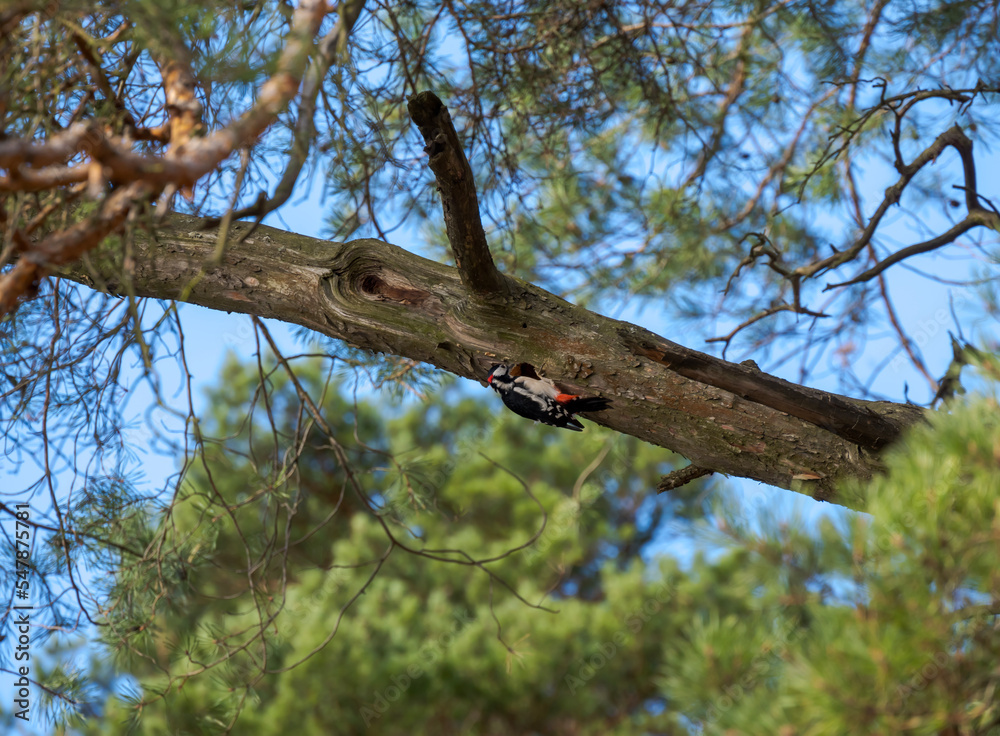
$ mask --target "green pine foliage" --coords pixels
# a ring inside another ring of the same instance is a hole
[[[266,416],[272,417],[283,441],[294,441],[301,407],[290,385],[273,372],[266,396],[253,372],[232,363],[209,397],[215,416],[203,426],[204,464],[182,485],[168,514],[151,518],[153,542],[167,553],[116,575],[105,643],[120,668],[137,676],[141,689],[133,699],[110,698],[103,721],[81,724],[91,734],[138,726],[143,731],[214,733],[238,717],[237,731],[276,732],[296,709],[308,708],[312,733],[417,733],[433,722],[438,733],[464,733],[469,725],[490,733],[557,732],[592,719],[591,733],[644,716],[642,704],[656,695],[655,678],[665,640],[678,620],[657,615],[668,601],[666,579],[651,578],[640,556],[673,504],[645,499],[660,474],[669,470],[656,449],[592,428],[580,437],[529,423],[491,403],[444,395],[389,420],[370,401],[354,401],[315,364],[298,374],[314,395],[325,394],[323,414],[338,421],[335,435],[367,500],[357,497],[343,468],[314,431],[300,439],[308,448],[291,468],[275,450]],[[602,693],[582,711],[572,696],[553,709],[553,697],[593,688]],[[250,396],[259,397],[253,416],[238,412]],[[677,563],[664,562],[662,575],[677,575]],[[637,690],[627,672],[640,676],[647,684]]]
[[[996,622],[1000,607],[1000,425],[997,399],[992,397],[954,406],[908,436],[887,458],[887,475],[872,481],[870,515],[854,515],[839,522],[824,521],[813,533],[790,527],[772,528],[756,534],[729,532],[734,551],[716,569],[738,566],[741,585],[732,591],[746,608],[743,614],[725,608],[705,607],[670,645],[672,667],[663,670],[663,694],[708,733],[838,734],[991,734],[1000,727],[1000,709],[994,695],[1000,676],[996,668],[1000,645]]]
[[[132,698],[108,697],[100,719],[78,720],[80,733],[220,733],[282,733],[292,722],[302,733],[441,734],[687,734],[993,733],[999,715],[994,699],[1000,643],[994,626],[1000,590],[1000,414],[995,396],[950,406],[888,455],[886,476],[872,481],[870,514],[844,514],[809,523],[797,518],[780,525],[719,493],[701,522],[697,498],[648,501],[648,490],[666,468],[651,449],[590,427],[582,436],[528,423],[490,403],[452,395],[452,388],[392,419],[370,401],[347,398],[340,383],[326,385],[324,415],[339,418],[335,432],[369,501],[360,501],[328,446],[311,433],[293,470],[263,440],[270,431],[259,415],[240,415],[247,394],[263,396],[255,373],[232,363],[210,397],[215,416],[207,423],[204,465],[181,490],[170,516],[151,517],[151,537],[171,550],[165,571],[143,566],[118,573],[104,641],[121,669],[138,679]],[[291,441],[301,408],[290,386],[272,373],[267,401],[281,436]],[[682,561],[662,552],[647,564],[641,554],[664,528],[698,541],[706,552]],[[317,363],[300,372],[304,384],[319,394],[331,371]]]

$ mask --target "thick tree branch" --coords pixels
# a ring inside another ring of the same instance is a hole
[[[188,302],[296,323],[362,348],[423,361],[458,375],[483,381],[491,364],[505,359],[532,362],[550,377],[612,400],[610,409],[586,418],[685,455],[696,466],[796,490],[812,497],[860,508],[865,500],[838,496],[835,479],[846,474],[866,478],[879,471],[878,448],[924,415],[913,406],[855,400],[796,386],[754,370],[682,348],[648,331],[577,307],[533,285],[508,278],[509,298],[485,301],[466,288],[456,270],[375,240],[333,243],[262,227],[240,242],[249,226],[234,222],[221,263],[211,264],[217,235],[200,231],[205,220],[172,214],[152,238],[137,231],[132,253],[131,283],[126,284],[115,261],[121,256],[107,249],[89,258],[93,274],[81,263],[62,273],[88,285],[105,284],[113,291],[157,298],[175,298],[184,293]]]
[[[13,169],[22,166],[40,167],[66,162],[85,149],[87,139],[97,134],[98,127],[96,123],[76,123],[42,143],[18,138],[10,138],[0,142],[0,168]]]
[[[0,192],[37,192],[86,181],[89,177],[89,167],[83,166],[66,167],[62,166],[49,166],[37,171],[30,169],[26,169],[12,173],[10,177],[0,177]]]
[[[462,281],[471,292],[481,295],[494,295],[506,293],[506,285],[503,277],[496,268],[491,256],[481,219],[473,174],[447,109],[439,98],[431,92],[421,92],[408,100],[408,111],[424,138],[430,167],[435,174],[441,197],[448,237]]]

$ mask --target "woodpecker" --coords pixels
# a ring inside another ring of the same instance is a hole
[[[540,377],[531,364],[522,363],[509,367],[504,364],[492,365],[488,378],[489,385],[498,392],[507,408],[519,415],[548,425],[581,432],[584,426],[572,415],[579,412],[601,411],[607,408],[609,400],[598,397],[583,397],[563,392],[552,380]]]

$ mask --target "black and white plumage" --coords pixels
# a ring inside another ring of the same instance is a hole
[[[551,380],[539,376],[531,364],[522,363],[509,367],[503,363],[492,366],[487,382],[497,392],[508,409],[519,415],[548,425],[581,432],[584,426],[572,415],[581,412],[601,411],[607,408],[609,400],[598,397],[584,397],[564,392]]]

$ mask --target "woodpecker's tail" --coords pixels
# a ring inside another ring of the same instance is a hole
[[[607,399],[602,397],[575,397],[562,405],[570,412],[573,413],[582,413],[602,411],[608,408],[611,402]]]

